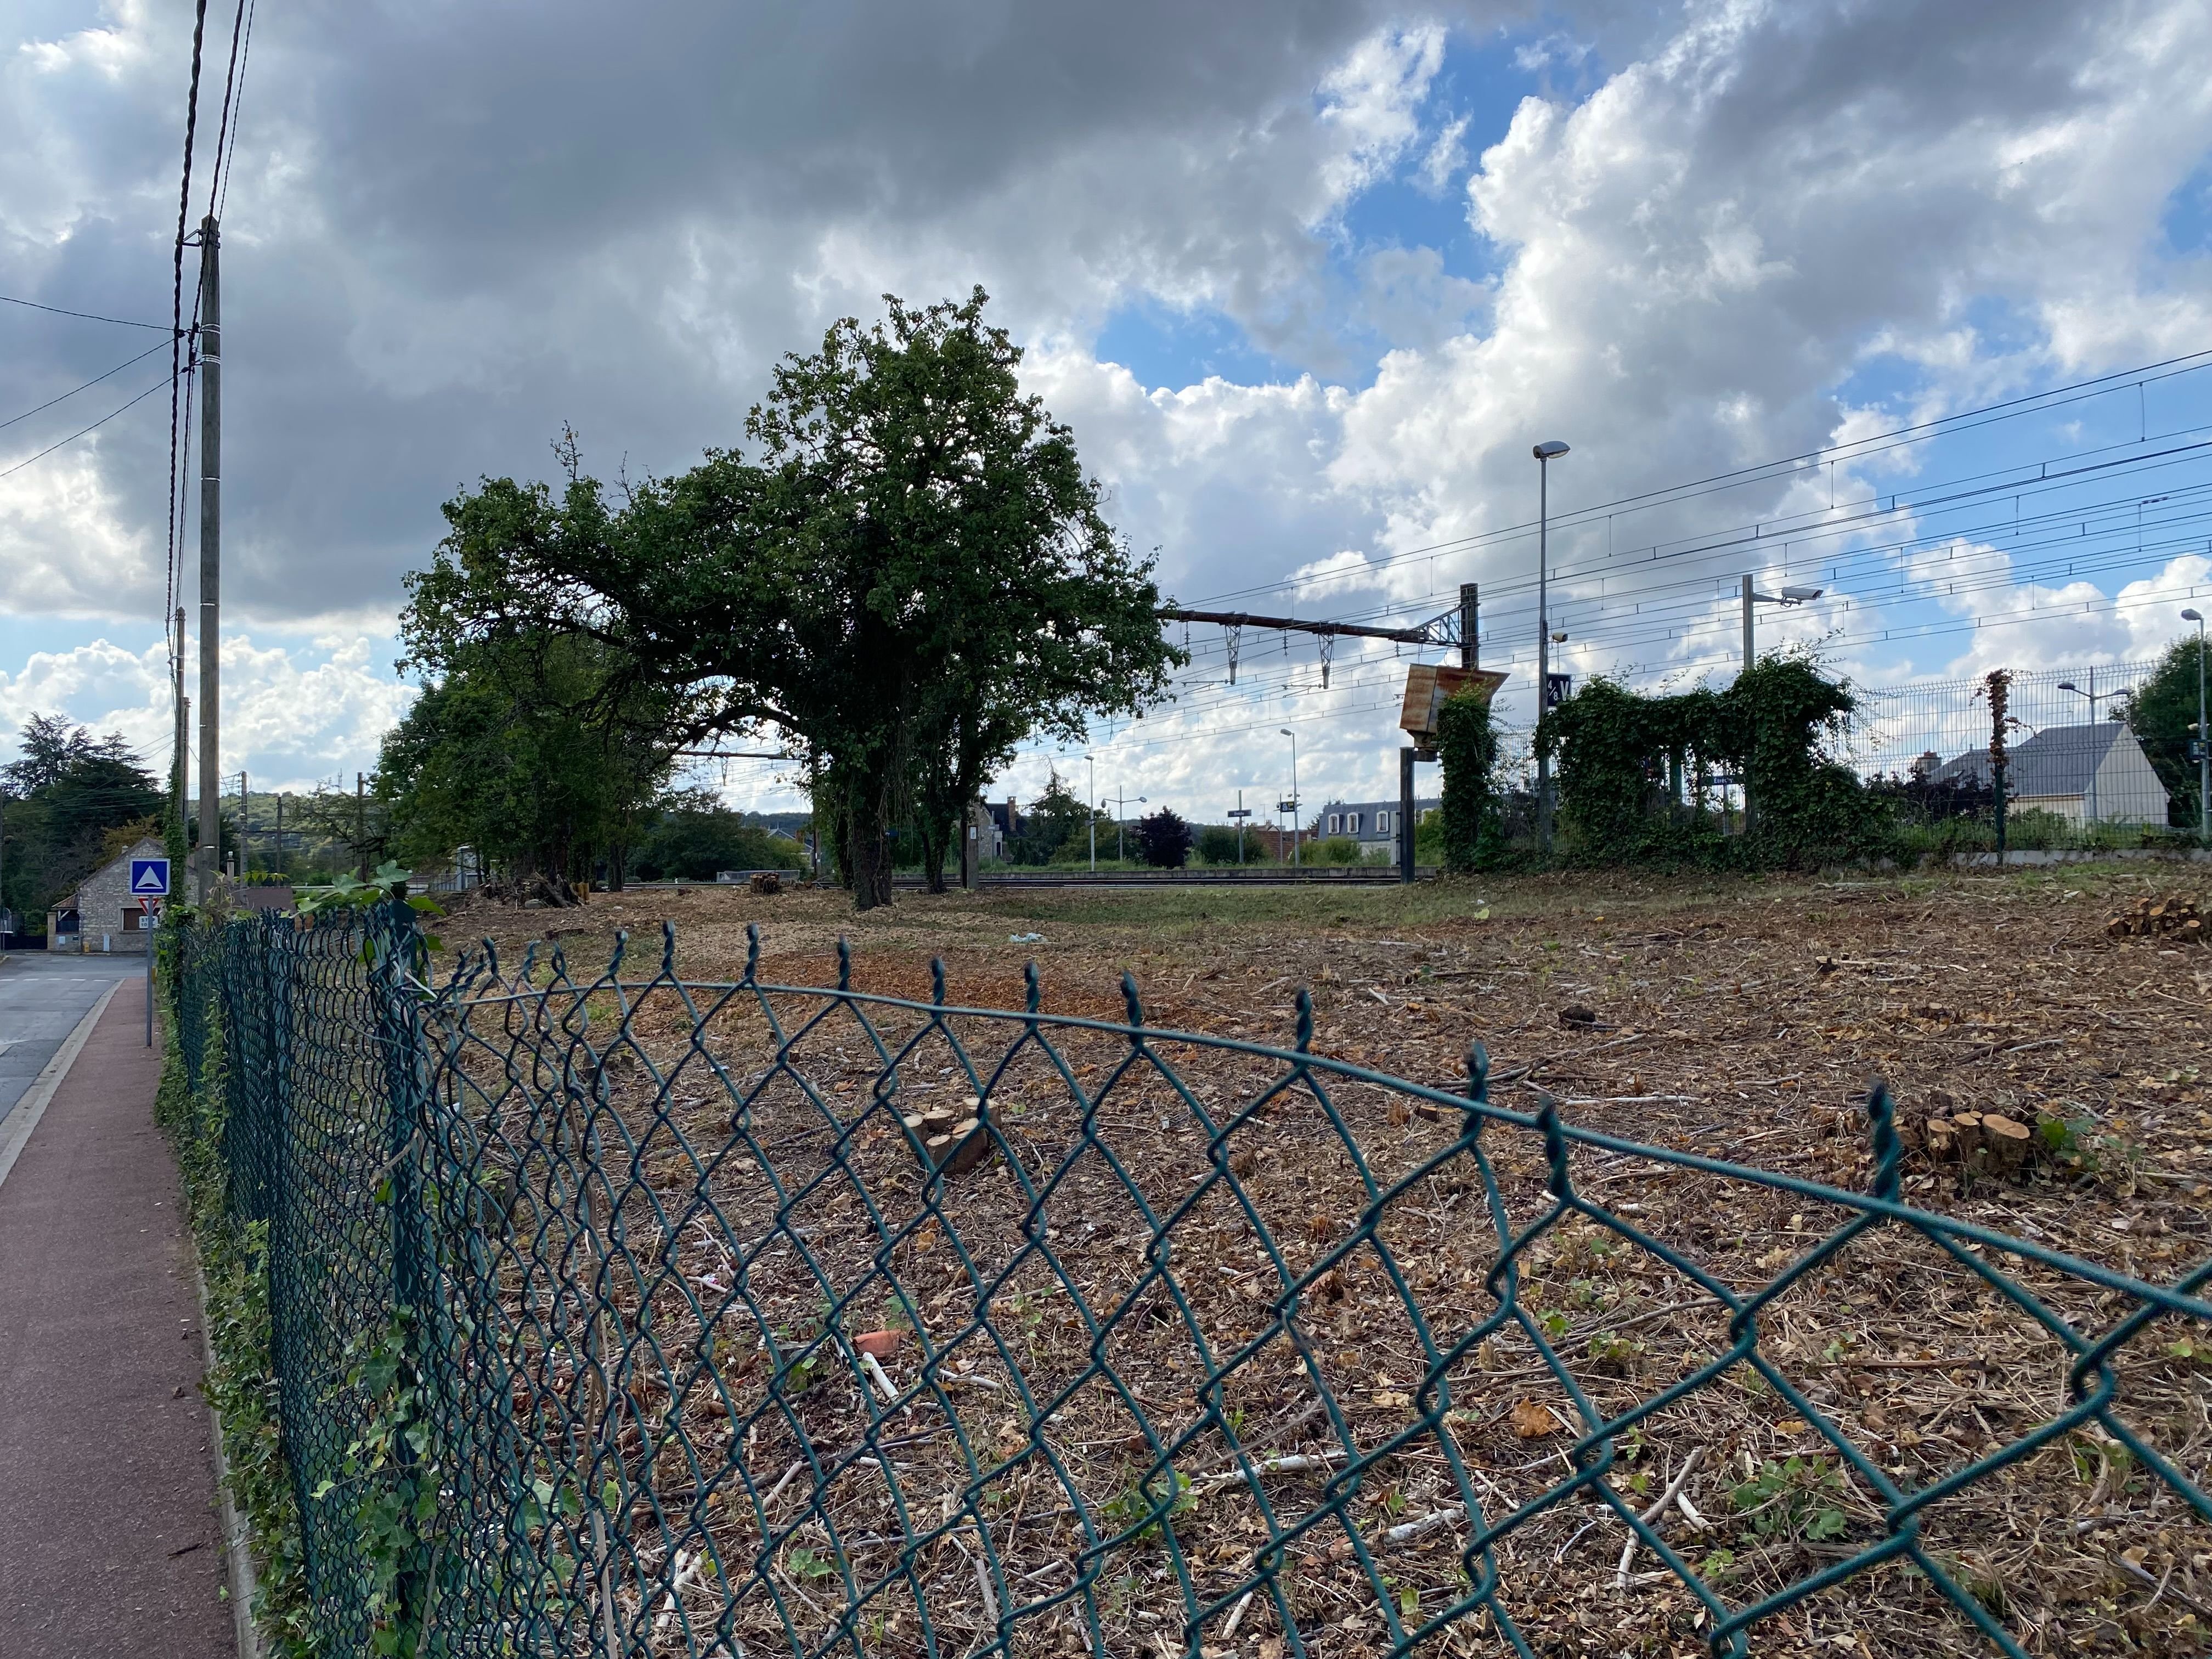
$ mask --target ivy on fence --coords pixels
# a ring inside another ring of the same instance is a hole
[[[1849,769],[1823,753],[1824,740],[1839,738],[1854,705],[1848,686],[1824,678],[1804,656],[1778,653],[1762,659],[1723,689],[1644,697],[1605,678],[1595,679],[1543,717],[1535,740],[1558,760],[1565,858],[1583,863],[1687,862],[1796,868],[1831,860],[1881,856],[1894,850],[1897,833],[1890,810]],[[1752,804],[1740,833],[1731,835],[1712,805],[1718,777],[1733,779],[1747,791]]]
[[[1034,967],[1024,1009],[980,1009],[895,997],[832,988],[766,982],[753,954],[735,983],[680,981],[671,932],[656,965],[574,976],[560,952],[505,968],[486,951],[430,985],[416,915],[391,903],[366,913],[192,924],[166,960],[184,1012],[182,1055],[228,1103],[220,1136],[232,1217],[268,1228],[272,1362],[319,1638],[326,1654],[668,1656],[1216,1652],[1250,1642],[1322,1659],[1454,1644],[1553,1651],[1597,1608],[1624,1644],[1746,1655],[1753,1631],[1836,1614],[1887,1652],[1975,1643],[2018,1659],[2069,1632],[2023,1622],[1971,1561],[1993,1504],[2072,1570],[2102,1571],[2106,1525],[2154,1534],[2179,1564],[2212,1547],[2204,1437],[2209,1261],[2160,1285],[1899,1200],[1901,1147],[1887,1092],[1865,1099],[1866,1191],[1631,1141],[1493,1102],[1480,1042],[1456,1087],[1428,1086],[1316,1053],[1308,999],[1291,1049],[1150,1026],[1131,981],[1120,1020],[1045,1013]],[[1877,1453],[1835,1367],[1927,1364],[1911,1314],[1950,1285],[1973,1299],[1976,1363],[2034,1372],[2034,1401],[1970,1452]],[[1805,1321],[1872,1297],[1905,1328],[1869,1352],[1846,1331],[1808,1349]],[[1754,1282],[1711,1260],[1729,1204],[1777,1230]],[[2164,1586],[2133,1626],[2142,1645],[2202,1646],[2196,1612]],[[2085,1468],[2128,1514],[2074,1518]]]

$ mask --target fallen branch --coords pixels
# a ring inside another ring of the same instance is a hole
[[[1692,1448],[1674,1477],[1661,1497],[1638,1517],[1647,1526],[1655,1524],[1681,1494],[1686,1483],[1700,1461],[1704,1448],[1700,1446]],[[1615,1578],[1615,1588],[1625,1590],[1629,1586],[1631,1565],[1641,1539],[1632,1528],[1620,1554]]]

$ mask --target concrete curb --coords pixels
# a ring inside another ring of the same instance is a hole
[[[0,1184],[4,1182],[52,1097],[85,1045],[98,1020],[125,981],[118,980],[106,989],[70,1032],[0,1128]]]
[[[216,1480],[216,1495],[240,1659],[261,1659],[262,1649],[252,1607],[258,1587],[246,1521],[233,1504],[228,1485],[229,1471],[223,1448],[222,1425],[212,1404],[209,1409]],[[209,1303],[207,1287],[195,1239],[192,1245],[204,1368],[210,1374],[216,1364],[209,1330]]]

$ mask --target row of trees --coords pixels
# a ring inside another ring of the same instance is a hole
[[[1081,742],[1092,715],[1140,714],[1183,658],[1161,637],[1150,562],[1133,556],[1102,516],[1099,484],[1081,470],[1071,434],[1018,386],[1019,348],[986,319],[980,288],[965,301],[915,309],[890,296],[885,323],[839,322],[812,356],[787,357],[744,423],[749,448],[714,451],[686,473],[605,486],[584,470],[572,434],[557,446],[562,485],[490,478],[445,505],[448,532],[430,567],[409,579],[404,666],[423,678],[425,695],[386,747],[379,779],[400,850],[473,845],[514,876],[565,883],[603,867],[614,880],[665,801],[681,751],[717,742],[775,744],[808,775],[825,849],[861,908],[890,901],[892,828],[912,825],[939,887],[968,801],[1032,737]]]

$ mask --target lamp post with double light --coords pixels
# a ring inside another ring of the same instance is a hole
[[[2086,690],[2069,680],[2057,683],[2057,689],[2084,696],[2090,705],[2091,721],[2093,728],[2098,719],[2098,703],[2112,700],[2123,695],[2119,690],[2100,693],[2094,691],[2094,675],[2093,668],[2087,675],[2088,687]],[[2097,794],[2097,773],[2103,757],[2093,743],[2086,790],[2087,826],[2100,822]]]
[[[1289,806],[1292,831],[1293,869],[1299,866],[1299,840],[1301,829],[1297,769],[1295,733],[1289,728],[1279,728],[1279,733],[1291,739],[1291,788]]]

